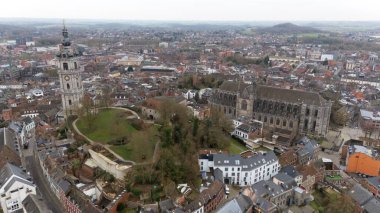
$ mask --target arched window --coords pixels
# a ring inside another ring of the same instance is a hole
[[[68,63],[63,63],[63,68],[64,70],[68,70]]]
[[[277,119],[276,121],[276,125],[280,125],[280,119]]]
[[[67,89],[70,89],[70,85],[71,84],[67,83]]]
[[[285,128],[286,124],[286,120],[283,120],[283,125]]]
[[[261,115],[259,115],[258,120],[261,121],[261,117],[262,119]]]
[[[267,122],[267,116],[264,116],[264,122]]]
[[[74,62],[74,68],[77,69],[78,68],[77,63],[78,62]]]
[[[72,101],[70,100],[68,101],[69,105],[72,105]]]
[[[273,124],[273,118],[271,116],[270,120],[270,124]]]
[[[241,109],[243,110],[247,110],[247,101],[246,100],[242,100],[241,105]]]
[[[290,121],[289,126],[291,128],[293,128],[293,121]]]

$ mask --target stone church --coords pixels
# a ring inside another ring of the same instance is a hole
[[[222,112],[228,117],[233,118],[237,118],[241,116],[246,116],[262,122],[266,128],[271,128],[279,132],[288,132],[293,135],[306,134],[310,134],[318,136],[324,136],[327,134],[329,123],[332,103],[324,99],[317,93],[289,89],[285,89],[255,84],[247,84],[236,82],[225,81],[218,89],[214,90],[212,95],[209,100],[210,106]]]

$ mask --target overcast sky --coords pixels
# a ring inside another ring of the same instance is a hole
[[[1,0],[0,8],[1,6],[0,17],[35,18],[93,19],[111,19],[144,20],[203,21],[207,20],[212,21],[326,21],[338,21],[342,20],[349,21],[380,21],[380,0],[60,0]]]

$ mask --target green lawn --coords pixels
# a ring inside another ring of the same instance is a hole
[[[230,144],[228,148],[229,153],[232,154],[239,154],[244,151],[248,150],[248,148],[241,144],[235,139],[232,139]]]
[[[91,119],[91,125],[88,125],[89,121],[85,119],[79,119],[76,124],[76,125],[81,132],[94,141],[104,143],[123,137],[127,136],[132,133],[136,131],[129,123],[126,118],[131,115],[129,112],[121,110],[113,109],[102,109],[96,116],[92,121]]]
[[[157,130],[155,127],[151,127],[143,131],[137,131],[132,133],[130,139],[126,145],[115,145],[110,147],[113,151],[122,157],[127,160],[131,160],[138,163],[144,162],[148,162],[152,160],[153,155],[156,142],[159,140],[157,134]]]

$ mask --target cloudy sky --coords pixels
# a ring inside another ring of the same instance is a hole
[[[114,19],[137,20],[157,20],[202,21],[206,20],[215,21],[329,21],[339,21],[343,20],[348,21],[380,21],[380,0],[59,0],[1,0],[1,8],[0,17],[25,18],[48,18],[81,19]]]

